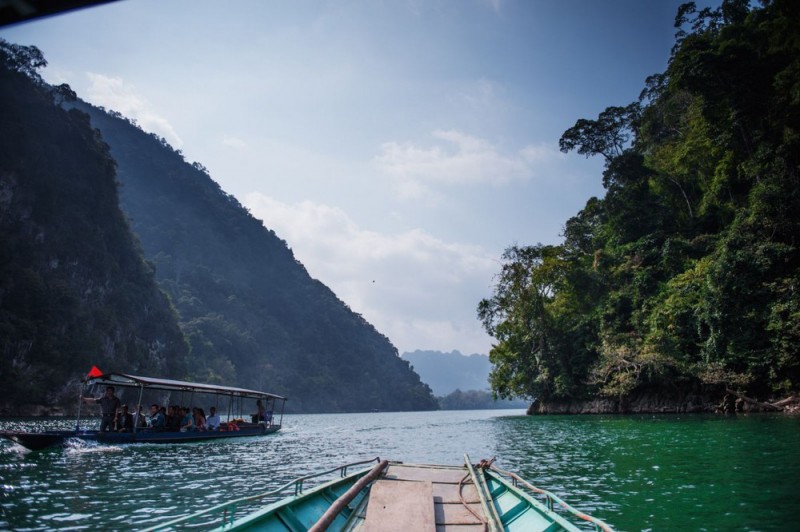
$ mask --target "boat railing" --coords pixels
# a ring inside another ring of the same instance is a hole
[[[554,511],[554,502],[558,503],[561,507],[575,517],[593,524],[596,531],[613,532],[613,529],[607,524],[601,520],[574,508],[550,491],[534,486],[515,473],[503,470],[492,464],[487,467],[497,473],[511,479],[511,483],[516,487],[521,486],[530,491],[545,496],[547,507],[550,511]]]
[[[327,470],[299,477],[279,487],[269,491],[253,495],[243,497],[216,505],[189,515],[147,528],[142,532],[158,531],[183,528],[223,528],[232,524],[235,520],[235,515],[239,506],[270,497],[276,496],[292,488],[295,496],[302,495],[304,482],[316,478],[338,473],[342,478],[347,476],[348,468],[374,463],[380,463],[380,457],[372,459],[350,463]],[[221,513],[221,518],[216,517]]]

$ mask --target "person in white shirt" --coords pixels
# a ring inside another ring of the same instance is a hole
[[[216,408],[212,406],[210,409],[210,415],[206,419],[206,429],[210,431],[215,431],[219,430],[220,422],[220,418],[216,411]]]

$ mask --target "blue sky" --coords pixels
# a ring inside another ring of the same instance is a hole
[[[475,317],[479,300],[490,295],[502,251],[512,244],[559,243],[565,220],[577,213],[591,196],[601,195],[602,161],[558,152],[558,137],[579,118],[593,118],[609,105],[626,105],[637,98],[647,75],[664,70],[674,38],[673,20],[680,0],[479,0],[291,1],[129,0],[2,29],[5,40],[40,47],[50,64],[42,75],[52,83],[69,83],[81,98],[136,119],[144,129],[160,134],[192,161],[203,163],[216,181],[282,237],[309,271],[393,341],[401,352],[422,349],[487,354],[492,344]]]

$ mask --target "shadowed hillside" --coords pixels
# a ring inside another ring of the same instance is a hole
[[[386,337],[353,311],[322,283],[310,277],[283,240],[252,216],[235,198],[225,193],[199,163],[189,164],[163,140],[144,132],[117,113],[109,113],[82,103],[77,105],[90,114],[93,125],[100,130],[118,164],[121,206],[128,215],[148,259],[155,264],[158,283],[173,301],[181,317],[181,324],[192,348],[190,376],[201,381],[233,382],[290,396],[293,411],[419,410],[437,408],[429,388],[421,382]]]
[[[35,71],[45,63],[39,51],[0,41],[0,387],[3,391],[0,410],[10,413],[33,412],[34,405],[72,405],[77,397],[79,380],[94,363],[104,370],[180,377],[184,374],[188,347],[178,326],[176,313],[154,281],[152,267],[146,263],[118,205],[114,160],[84,114],[61,109],[56,103],[75,97],[68,86],[47,87]]]

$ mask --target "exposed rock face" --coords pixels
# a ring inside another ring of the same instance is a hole
[[[682,397],[667,396],[659,393],[644,393],[620,399],[605,398],[571,401],[550,401],[546,402],[534,401],[527,410],[527,415],[568,414],[632,414],[655,413],[680,413],[713,412],[717,410],[720,402],[712,400],[709,396],[689,394]]]
[[[535,401],[527,408],[527,415],[612,414],[696,413],[722,413],[726,414],[768,412],[800,413],[800,398],[794,396],[772,403],[759,403],[752,400],[746,400],[731,393],[715,393],[711,391],[702,393],[690,393],[678,396],[654,391],[636,394],[629,397],[615,399],[611,398],[599,398],[570,401]]]

